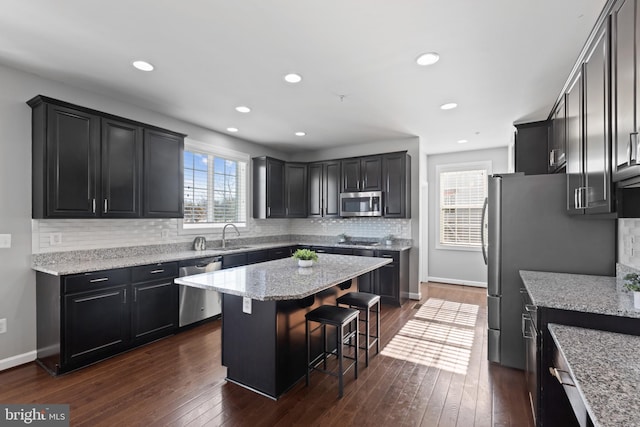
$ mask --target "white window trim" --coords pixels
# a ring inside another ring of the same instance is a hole
[[[472,170],[485,169],[487,172],[487,176],[492,175],[492,161],[488,160],[489,161],[483,161],[459,163],[443,164],[436,165],[436,173],[435,202],[436,209],[435,228],[436,232],[435,247],[438,250],[460,251],[475,252],[480,252],[483,248],[477,247],[454,245],[449,245],[440,243],[440,176],[442,172],[451,172]]]
[[[251,197],[250,173],[251,159],[249,154],[240,152],[224,147],[212,147],[212,144],[185,138],[184,151],[194,151],[221,157],[231,160],[238,161],[246,163],[246,180],[247,184],[245,189],[247,209],[247,217],[245,223],[232,223],[239,228],[246,228],[251,207],[250,205]],[[198,235],[208,231],[221,230],[226,224],[219,223],[189,224],[185,224],[183,219],[178,219],[178,235]]]

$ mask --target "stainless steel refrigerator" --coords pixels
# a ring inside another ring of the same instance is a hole
[[[615,276],[616,221],[610,218],[602,219],[597,215],[567,215],[566,174],[540,175],[505,174],[490,176],[488,183],[488,197],[484,213],[483,251],[488,272],[488,360],[506,366],[521,369],[525,368],[525,350],[522,328],[521,302],[520,289],[523,285],[518,270],[527,270]]]

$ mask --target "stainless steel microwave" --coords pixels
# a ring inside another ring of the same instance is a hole
[[[382,216],[382,191],[374,191],[372,192],[363,192],[341,193],[340,196],[340,216],[345,217],[350,217],[365,216],[369,217],[376,216]]]

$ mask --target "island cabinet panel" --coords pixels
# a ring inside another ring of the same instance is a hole
[[[223,293],[222,363],[227,369],[227,380],[239,384],[274,398],[279,397],[305,376],[306,370],[305,314],[323,304],[334,305],[337,297],[355,289],[355,285],[340,285],[328,289],[306,298],[293,300],[275,301],[251,301],[251,314],[243,311],[243,297]],[[319,334],[312,336],[312,357],[321,353],[321,343]],[[335,334],[328,327],[327,340],[328,346],[335,345]]]
[[[60,276],[55,276],[39,272],[36,276],[37,330],[37,362],[54,375],[74,370],[137,346],[173,333],[177,330],[178,318],[178,287],[172,282],[177,275],[177,262]]]
[[[154,217],[167,218],[182,217],[183,183],[183,145],[184,135],[109,114],[39,95],[27,102],[32,109],[32,218],[102,218]]]

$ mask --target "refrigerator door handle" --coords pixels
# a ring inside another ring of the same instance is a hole
[[[481,241],[482,253],[485,265],[488,265],[488,260],[486,246],[487,242],[485,240],[485,232],[487,225],[485,222],[487,216],[488,204],[488,198],[485,199],[482,212],[481,227],[482,227],[481,232]]]

